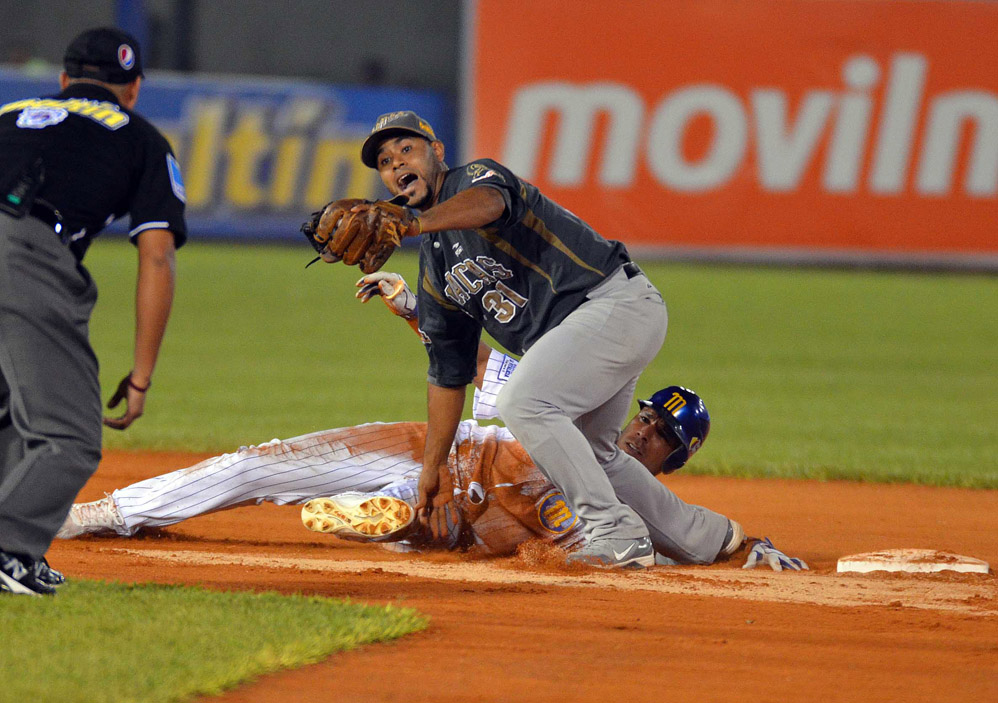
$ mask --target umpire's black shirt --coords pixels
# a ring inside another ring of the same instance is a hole
[[[62,236],[69,240],[71,249],[78,260],[82,259],[92,239],[106,226],[126,213],[130,214],[130,240],[147,229],[166,229],[173,233],[176,246],[180,247],[186,239],[184,215],[184,189],[179,167],[167,141],[159,131],[142,117],[120,106],[115,95],[100,85],[75,82],[56,96],[20,100],[0,106],[0,182],[8,181],[10,169],[20,169],[40,156],[44,170],[44,182],[36,197],[55,207],[62,216]]]

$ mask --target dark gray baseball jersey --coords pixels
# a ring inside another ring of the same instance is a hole
[[[482,328],[510,352],[522,355],[540,336],[561,322],[582,303],[587,293],[630,259],[623,243],[603,239],[586,223],[493,160],[481,159],[446,172],[438,199],[440,203],[469,188],[490,187],[501,193],[505,202],[504,214],[495,222],[475,230],[448,230],[423,234],[420,251],[419,290],[419,328],[429,355],[429,381],[437,385],[454,387],[469,384],[475,375],[477,346]]]

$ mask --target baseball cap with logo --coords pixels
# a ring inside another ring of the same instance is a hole
[[[111,27],[101,27],[84,31],[73,40],[67,48],[64,58],[64,66],[69,78],[89,78],[107,83],[116,84],[128,83],[143,75],[140,48],[134,37],[119,29]]]
[[[380,145],[384,140],[404,134],[411,134],[428,140],[432,142],[438,140],[430,124],[412,111],[397,111],[381,115],[377,120],[369,136],[362,146],[361,155],[362,163],[371,168],[377,168],[376,163],[377,152]]]

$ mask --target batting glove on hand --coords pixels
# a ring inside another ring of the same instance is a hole
[[[776,548],[768,537],[755,542],[750,550],[746,562],[742,568],[747,569],[753,568],[760,563],[767,563],[773,571],[792,570],[809,570],[808,565],[802,559],[790,557]]]
[[[378,272],[366,275],[357,281],[356,286],[361,289],[354,296],[365,303],[374,296],[380,296],[388,308],[396,315],[406,319],[414,319],[417,314],[417,300],[401,275],[390,272]]]

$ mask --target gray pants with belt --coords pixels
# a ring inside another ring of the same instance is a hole
[[[98,294],[93,280],[48,226],[30,218],[17,220],[0,213],[0,549],[37,560],[43,556],[70,509],[76,495],[96,469],[101,455],[101,408],[97,360],[89,341],[89,318]]]
[[[496,401],[503,421],[542,471],[561,490],[583,520],[588,540],[652,538],[656,551],[684,563],[710,563],[720,551],[729,523],[723,515],[681,501],[639,462],[616,447],[622,425],[627,418],[638,377],[659,351],[667,329],[667,311],[661,295],[643,274],[630,278],[620,269],[590,293],[587,300],[557,326],[543,335],[525,354]]]

